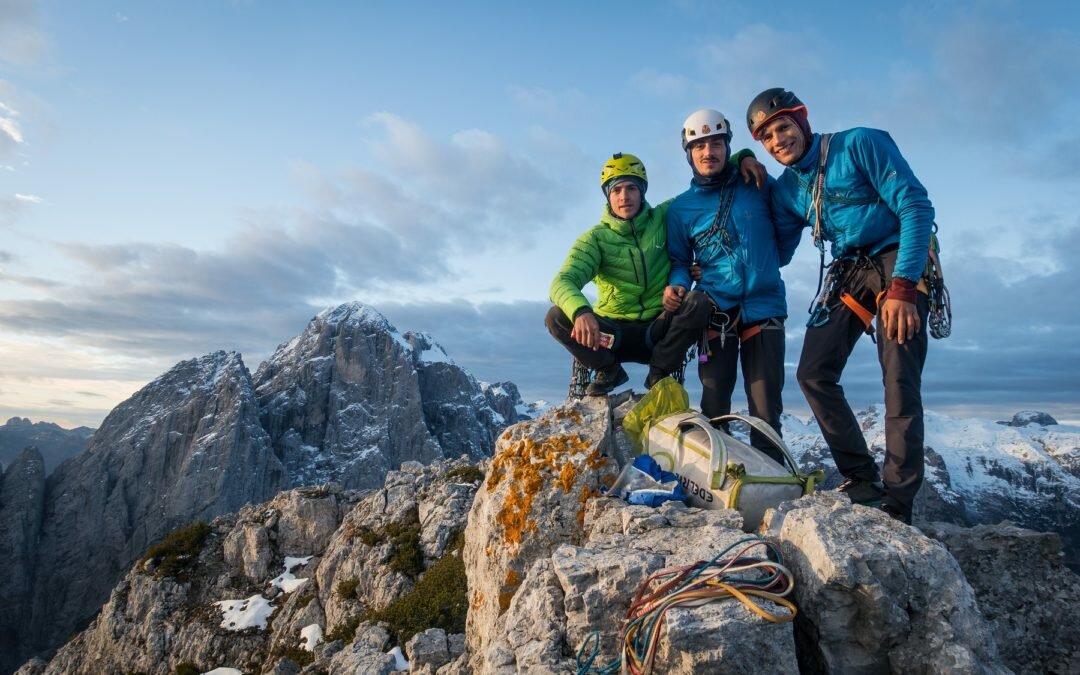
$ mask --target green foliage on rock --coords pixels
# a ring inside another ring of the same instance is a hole
[[[356,599],[356,589],[360,581],[356,579],[347,579],[338,583],[336,589],[339,596],[346,599]]]
[[[170,533],[164,539],[150,547],[140,560],[140,564],[153,563],[155,577],[159,578],[179,576],[194,563],[212,529],[207,523],[199,521]]]
[[[464,539],[463,533],[459,533],[443,557],[434,562],[417,582],[412,590],[399,598],[382,610],[366,612],[363,618],[371,622],[386,621],[392,635],[396,637],[398,644],[405,644],[414,634],[433,627],[441,628],[448,633],[464,633],[468,605],[467,582],[464,564],[461,555]]]
[[[352,616],[344,623],[336,626],[325,634],[324,639],[327,642],[332,642],[336,640],[342,640],[345,644],[349,644],[354,640],[356,631],[361,621],[361,616]]]
[[[203,671],[200,667],[188,662],[184,662],[177,665],[174,671],[174,675],[200,675]]]
[[[282,658],[287,658],[297,665],[303,667],[312,664],[315,659],[314,653],[298,646],[278,646],[270,656],[275,661]]]
[[[458,467],[447,472],[447,478],[451,480],[457,480],[464,483],[473,483],[482,482],[484,478],[483,472],[475,465],[466,465],[468,466]]]

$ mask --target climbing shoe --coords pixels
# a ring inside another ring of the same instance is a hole
[[[885,493],[884,484],[881,480],[869,481],[854,478],[850,478],[836,488],[836,492],[847,496],[852,503],[867,506],[875,507],[880,506]]]
[[[654,366],[650,366],[649,372],[645,381],[644,385],[647,390],[652,388],[655,384],[668,375],[666,371],[660,369]]]
[[[617,387],[629,381],[628,375],[620,363],[604,370],[598,371],[594,380],[588,387],[586,391],[586,396],[600,396],[607,395]]]
[[[883,502],[880,507],[880,509],[892,518],[908,525],[912,524],[911,516],[903,512],[902,509],[891,503]]]

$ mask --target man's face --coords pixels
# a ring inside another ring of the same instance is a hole
[[[779,162],[787,166],[795,164],[805,153],[807,140],[801,130],[789,116],[783,115],[767,123],[760,134],[760,140],[767,151]]]
[[[631,181],[622,181],[617,183],[610,189],[608,197],[611,210],[616,217],[627,220],[636,216],[641,207],[642,201],[642,195],[637,185]]]
[[[723,171],[728,149],[727,142],[722,136],[710,136],[690,144],[691,159],[698,174],[704,177],[717,176]]]

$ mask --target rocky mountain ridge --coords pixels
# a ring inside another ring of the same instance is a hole
[[[597,667],[621,659],[619,628],[639,586],[658,571],[715,558],[746,539],[738,511],[698,511],[672,501],[655,510],[600,495],[618,470],[619,435],[612,409],[601,399],[567,403],[537,419],[512,426],[499,437],[494,457],[475,465],[468,457],[431,463],[406,462],[377,489],[345,490],[335,484],[283,492],[267,503],[214,519],[196,544],[152,552],[124,577],[93,624],[59,651],[51,663],[33,661],[19,675],[118,672],[167,673],[232,668],[244,673],[304,674],[389,673],[397,670],[438,675],[577,672],[583,655]],[[1007,525],[964,528],[944,523],[907,527],[881,513],[824,493],[783,504],[769,513],[759,533],[776,546],[793,578],[794,622],[778,603],[759,597],[757,607],[782,619],[769,622],[735,599],[668,609],[660,619],[654,663],[657,672],[949,673],[1074,672],[1080,668],[1080,578],[1061,566],[1060,539]]]
[[[40,453],[25,453],[4,472],[0,490],[0,540],[11,544],[0,555],[10,573],[0,580],[0,598],[28,611],[0,615],[0,672],[9,672],[31,654],[48,652],[93,618],[118,579],[149,546],[180,525],[237,511],[247,503],[263,503],[284,489],[335,482],[347,489],[380,486],[387,471],[409,461],[429,462],[462,454],[476,458],[491,454],[497,433],[526,414],[514,384],[483,385],[452,363],[430,335],[398,333],[376,310],[357,303],[349,303],[318,314],[298,337],[282,345],[252,376],[238,352],[218,352],[180,363],[115,408],[92,437],[86,450],[63,464],[46,478]]]
[[[0,470],[7,466],[29,446],[37,447],[42,456],[47,474],[63,461],[83,451],[95,429],[82,426],[71,429],[65,429],[51,422],[31,422],[28,418],[13,417],[0,427]]]

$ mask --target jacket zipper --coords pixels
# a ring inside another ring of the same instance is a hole
[[[648,292],[648,281],[646,259],[639,240],[635,224],[633,219],[629,220],[633,237],[642,263],[642,293],[638,298],[640,308],[638,319],[641,319],[646,309],[643,300],[644,294]]]

